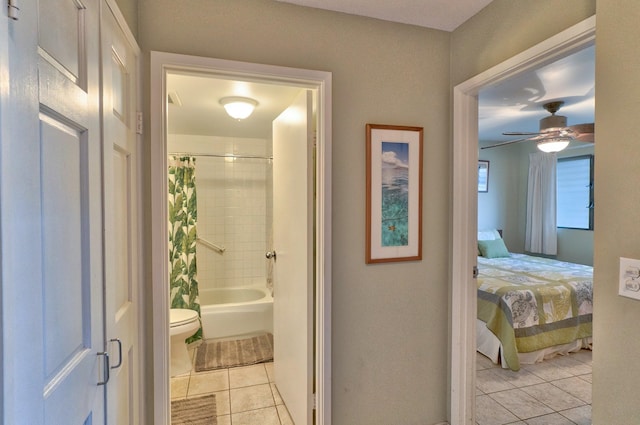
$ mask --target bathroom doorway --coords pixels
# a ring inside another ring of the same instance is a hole
[[[227,86],[227,91],[201,90],[207,93],[208,110],[216,109],[223,113],[220,98],[231,96],[252,97],[264,111],[277,102],[276,95],[263,97],[258,88],[280,92],[285,103],[300,105],[299,97],[308,107],[309,123],[314,123],[315,137],[310,138],[308,162],[296,160],[287,169],[297,169],[306,175],[289,177],[289,182],[309,178],[303,198],[310,208],[307,220],[303,222],[308,238],[309,267],[305,275],[306,285],[293,285],[296,289],[303,286],[304,292],[296,295],[296,305],[285,304],[290,294],[279,293],[283,300],[278,304],[278,291],[286,287],[280,269],[285,269],[288,263],[297,263],[292,254],[301,250],[275,239],[270,244],[271,220],[277,235],[277,218],[265,213],[259,221],[263,224],[249,224],[264,244],[245,246],[261,258],[243,278],[253,284],[260,284],[257,280],[273,281],[275,318],[275,363],[279,358],[302,366],[307,371],[292,378],[276,370],[276,385],[290,388],[289,393],[303,396],[293,397],[281,394],[296,423],[330,423],[330,389],[325,383],[329,384],[330,298],[330,94],[331,75],[327,73],[152,52],[151,111],[152,233],[153,242],[152,255],[154,346],[155,415],[157,423],[168,423],[169,390],[168,309],[158,307],[168,305],[167,234],[167,153],[197,154],[209,161],[215,157],[224,161],[246,164],[236,168],[252,168],[246,162],[258,163],[257,175],[265,177],[263,199],[270,199],[270,167],[278,168],[277,148],[271,149],[271,122],[262,126],[269,134],[232,133],[250,121],[216,120],[212,114],[206,123],[215,123],[221,133],[209,136],[202,133],[181,138],[188,142],[179,147],[174,144],[175,134],[186,132],[172,128],[171,115],[166,112],[181,102],[180,92],[172,91],[168,81],[175,76],[197,75]],[[222,257],[226,247],[212,236],[201,243],[212,253]],[[299,105],[279,110],[269,121],[279,116],[286,122],[300,110]],[[290,328],[277,335],[282,322],[303,324],[296,329]],[[287,345],[287,355],[278,355],[278,348]],[[294,190],[273,197],[275,203]],[[264,212],[269,211],[268,205],[258,205],[255,210],[265,207]],[[244,260],[237,258],[237,267],[242,268]],[[242,271],[231,271],[226,276],[239,275]],[[207,151],[213,145],[223,151]],[[278,319],[284,310],[287,320]],[[266,253],[272,253],[272,258],[265,260]],[[210,163],[206,168],[220,168]]]

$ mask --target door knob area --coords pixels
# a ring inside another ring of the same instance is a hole
[[[274,251],[267,251],[265,255],[267,259],[269,259],[273,258],[275,261],[276,257],[276,252]]]

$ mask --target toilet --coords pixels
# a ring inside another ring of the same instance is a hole
[[[195,334],[201,325],[196,311],[188,309],[170,309],[170,334],[171,356],[171,376],[181,375],[190,372],[192,368],[192,362],[188,352],[185,340]]]

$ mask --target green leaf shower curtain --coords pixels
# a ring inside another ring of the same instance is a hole
[[[171,308],[178,308],[191,309],[197,311],[200,317],[200,306],[198,292],[196,256],[196,245],[197,233],[196,229],[197,217],[197,202],[195,182],[195,158],[169,156],[168,181],[169,248],[170,292]],[[187,340],[187,344],[202,339],[202,327],[197,333]]]

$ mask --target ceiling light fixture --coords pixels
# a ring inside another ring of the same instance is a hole
[[[543,140],[537,143],[537,148],[542,151],[548,153],[553,153],[561,151],[565,149],[569,145],[570,139],[568,138],[550,138],[552,139]]]
[[[228,115],[235,119],[240,120],[244,119],[250,116],[258,104],[256,100],[250,98],[242,97],[225,97],[220,99],[220,104],[223,105]]]

